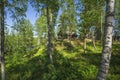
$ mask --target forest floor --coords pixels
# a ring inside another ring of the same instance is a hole
[[[73,41],[63,40],[65,41],[56,41],[54,44],[53,60],[54,62],[53,64],[49,64],[49,59],[46,55],[46,48],[43,46],[41,46],[29,52],[26,52],[26,54],[20,53],[19,54],[17,53],[13,55],[9,56],[6,55],[6,75],[7,79],[5,80],[95,80],[95,78],[97,74],[98,68],[100,64],[101,50],[102,50],[100,42],[96,42],[96,49],[94,49],[92,42],[88,41],[87,44],[86,54],[83,50],[83,45],[82,41],[77,40]],[[107,77],[107,80],[119,80],[120,78],[120,42],[115,42],[114,44],[113,42],[112,56],[110,66],[109,73]]]

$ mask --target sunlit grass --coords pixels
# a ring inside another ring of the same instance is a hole
[[[40,80],[38,79],[45,80],[95,80],[95,78],[97,74],[98,68],[100,64],[101,50],[102,50],[100,42],[97,42],[96,40],[96,50],[95,50],[91,41],[87,42],[87,49],[85,55],[83,52],[83,42],[82,42],[78,40],[74,41],[75,40],[70,41],[64,40],[63,42],[59,41],[55,42],[54,47],[53,58],[54,62],[53,65],[49,64],[49,59],[46,55],[46,46],[40,46],[39,48],[35,49],[31,52],[23,55],[17,55],[17,57],[15,58],[11,58],[15,56],[14,55],[8,56],[6,58],[6,67],[7,79],[12,80]],[[119,48],[118,44],[114,43],[116,44],[113,44],[113,50],[112,57],[110,65],[109,73],[107,79],[110,80],[118,80],[120,75],[120,62]]]

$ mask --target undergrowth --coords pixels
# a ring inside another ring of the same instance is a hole
[[[49,63],[49,58],[47,57],[46,50],[45,46],[41,46],[38,48],[31,50],[32,51],[25,53],[27,54],[22,53],[18,53],[14,52],[14,54],[10,55],[6,55],[6,80],[95,80],[97,73],[100,61],[101,54],[101,50],[100,43],[97,42],[96,46],[97,48],[97,50],[95,50],[91,42],[88,43],[87,47],[87,51],[84,55],[83,50],[83,46],[79,42],[81,41],[70,41],[72,42],[64,41],[61,43],[62,42],[57,41],[55,44],[53,55],[53,59],[54,63],[52,64]],[[113,50],[109,73],[107,77],[107,80],[119,80],[120,78],[120,59],[119,48],[118,44],[113,44]]]

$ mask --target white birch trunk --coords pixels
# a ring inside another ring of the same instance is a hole
[[[104,31],[105,29],[104,34],[104,41],[102,53],[102,56],[99,69],[96,79],[97,80],[105,80],[108,73],[109,66],[111,57],[112,42],[112,35],[114,20],[114,8],[115,0],[106,0],[106,19],[105,17],[106,20],[105,25],[106,23],[105,27]]]
[[[47,7],[46,11],[47,9],[46,13],[47,11],[47,20],[48,34],[48,38],[47,51],[48,54],[50,59],[50,62],[52,65],[53,61],[52,55],[53,49],[52,36],[52,23],[51,25],[52,19],[52,15],[50,13],[50,9]]]

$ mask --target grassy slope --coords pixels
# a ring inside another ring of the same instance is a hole
[[[78,40],[72,41],[70,42],[66,40],[62,41],[63,42],[57,41],[55,43],[55,47],[53,55],[54,62],[54,66],[50,64],[49,65],[49,60],[45,53],[45,47],[41,46],[41,47],[27,54],[19,55],[18,55],[15,57],[11,56],[7,56],[6,61],[6,68],[7,80],[95,80],[95,76],[96,76],[100,60],[101,52],[101,48],[99,43],[97,41],[96,47],[97,45],[97,50],[94,49],[92,43],[90,42],[88,42],[87,51],[85,55],[83,52],[83,44]],[[119,52],[120,47],[120,43],[116,43],[114,44],[113,45],[113,50],[111,64],[107,80],[119,80],[120,78],[120,56]]]

